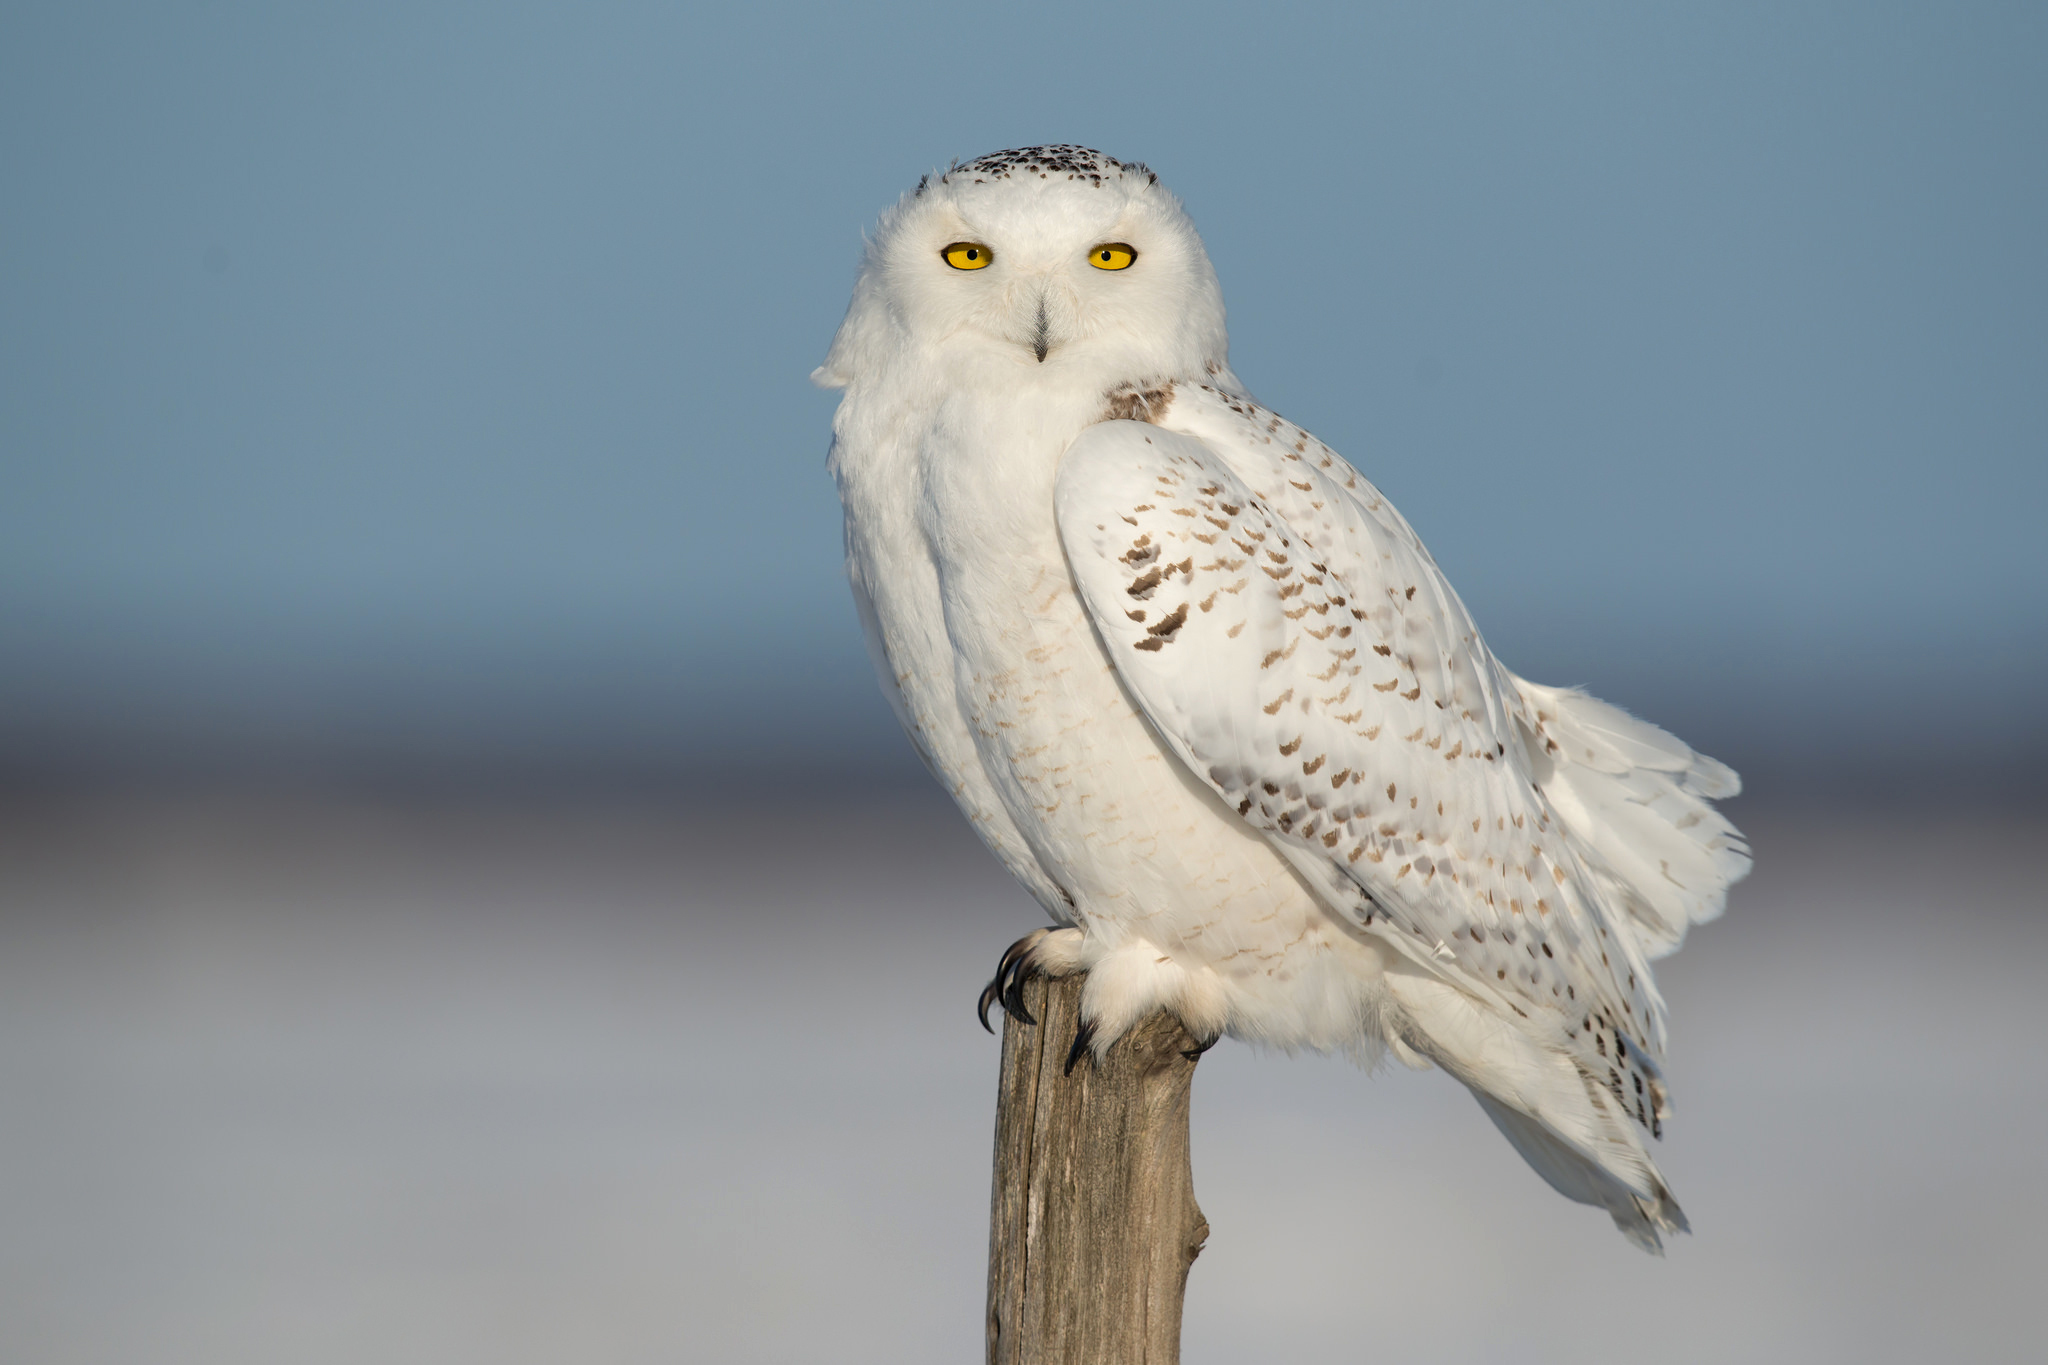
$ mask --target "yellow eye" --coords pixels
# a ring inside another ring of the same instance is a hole
[[[1101,270],[1118,271],[1129,267],[1135,262],[1136,252],[1130,245],[1120,243],[1107,243],[1094,248],[1088,256],[1090,264]]]
[[[942,255],[948,265],[958,270],[980,270],[992,263],[993,252],[983,244],[968,242],[957,242],[943,248]]]

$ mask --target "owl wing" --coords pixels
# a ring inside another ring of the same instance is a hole
[[[1410,526],[1376,488],[1319,440],[1247,399],[1200,386],[1182,386],[1165,412],[1164,421],[1213,445],[1249,487],[1314,541],[1351,540],[1347,519],[1362,515],[1408,559],[1426,567],[1447,618],[1484,659],[1478,664],[1513,722],[1509,750],[1521,749],[1523,765],[1607,906],[1626,918],[1648,959],[1676,950],[1690,925],[1719,916],[1729,887],[1752,866],[1745,840],[1711,802],[1740,792],[1738,775],[1660,728],[1575,689],[1546,687],[1515,676],[1491,657],[1469,615]],[[1333,500],[1302,471],[1310,468],[1345,495]]]
[[[1207,390],[1144,421],[1109,421],[1087,429],[1062,458],[1055,497],[1060,531],[1079,592],[1118,672],[1165,743],[1240,816],[1264,832],[1336,910],[1406,959],[1388,985],[1418,1030],[1411,1043],[1463,1079],[1530,1162],[1565,1194],[1604,1206],[1643,1245],[1682,1221],[1634,1130],[1658,1131],[1666,1108],[1659,1069],[1664,1016],[1637,933],[1535,780],[1519,683],[1493,660],[1463,607],[1409,527],[1363,479],[1310,438],[1243,401]]]

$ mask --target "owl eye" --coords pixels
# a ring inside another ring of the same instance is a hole
[[[1116,271],[1128,268],[1134,263],[1137,253],[1130,245],[1122,243],[1106,243],[1098,246],[1091,251],[1088,258],[1091,265],[1103,270]]]
[[[948,265],[959,270],[980,270],[992,263],[993,253],[986,245],[969,242],[957,242],[944,247],[941,255]]]

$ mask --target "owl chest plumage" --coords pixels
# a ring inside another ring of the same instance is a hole
[[[1277,906],[1307,907],[1307,900],[1279,857],[1184,771],[1158,739],[1121,685],[1078,597],[1054,521],[1053,487],[1061,454],[1080,430],[1107,414],[1102,396],[1091,389],[1082,401],[1033,401],[1031,394],[948,401],[863,450],[842,449],[836,461],[847,509],[849,568],[884,680],[927,760],[990,844],[1057,917],[1115,936],[1137,933],[1171,951],[1227,953],[1271,924]]]

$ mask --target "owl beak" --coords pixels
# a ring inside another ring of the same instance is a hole
[[[1038,302],[1032,345],[1038,362],[1043,363],[1051,347],[1049,318],[1045,298],[1041,295]]]

